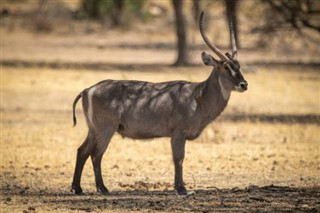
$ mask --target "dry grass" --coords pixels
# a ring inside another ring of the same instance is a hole
[[[229,188],[238,187],[243,188],[252,185],[262,186],[271,184],[294,187],[314,187],[320,184],[320,173],[319,123],[295,120],[295,116],[310,114],[317,117],[320,113],[319,100],[319,75],[316,71],[308,70],[303,73],[292,70],[268,70],[262,67],[258,72],[245,74],[250,86],[248,92],[241,94],[233,94],[228,107],[225,112],[226,115],[240,114],[245,115],[255,114],[260,115],[292,115],[292,122],[273,122],[245,119],[234,122],[223,116],[207,128],[198,140],[188,143],[185,164],[185,180],[189,188],[204,189],[208,187]],[[31,194],[38,193],[68,193],[73,172],[77,147],[81,144],[86,134],[86,124],[78,109],[79,125],[72,129],[71,116],[71,105],[74,97],[84,88],[102,79],[108,78],[119,79],[137,79],[153,81],[180,79],[195,81],[204,80],[209,73],[208,69],[193,68],[174,70],[170,68],[163,72],[128,72],[124,71],[102,72],[69,70],[65,72],[48,69],[24,69],[2,67],[1,144],[1,170],[2,190],[8,189],[13,193]],[[173,166],[171,162],[171,153],[168,139],[157,139],[145,142],[124,139],[116,135],[106,153],[103,162],[103,168],[106,184],[111,191],[141,189],[139,181],[149,184],[150,190],[172,189]],[[19,211],[35,205],[39,211],[65,210],[60,206],[41,204],[31,198],[16,195],[13,201],[6,202],[5,209],[12,211]],[[94,177],[89,161],[84,169],[83,187],[86,192],[94,192]],[[23,205],[23,199],[29,200]]]

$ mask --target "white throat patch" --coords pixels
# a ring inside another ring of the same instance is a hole
[[[231,91],[227,90],[223,85],[220,79],[220,76],[218,79],[221,92],[222,96],[223,96],[224,100],[228,100],[230,96]]]

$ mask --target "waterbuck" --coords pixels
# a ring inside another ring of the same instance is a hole
[[[230,23],[230,34],[232,50],[232,56],[228,53],[224,54],[213,44],[207,39],[202,21],[203,17],[202,12],[199,24],[201,34],[206,44],[220,59],[219,61],[203,51],[202,56],[203,63],[208,66],[212,66],[213,70],[206,81],[195,83],[184,81],[173,81],[158,83],[154,83],[139,81],[111,80],[104,80],[82,91],[75,99],[73,105],[73,113],[74,125],[76,125],[75,107],[80,98],[82,98],[83,109],[89,130],[87,137],[78,150],[74,176],[71,189],[77,194],[84,194],[80,185],[81,176],[84,165],[89,156],[91,156],[94,170],[97,191],[105,194],[109,193],[103,182],[101,171],[101,160],[115,131],[122,136],[137,139],[146,139],[160,137],[170,137],[175,171],[174,180],[174,187],[180,195],[187,194],[183,179],[183,163],[185,152],[185,140],[195,140],[207,125],[220,115],[227,105],[231,91],[244,92],[247,88],[247,83],[240,71],[240,66],[237,60],[237,50],[234,31]]]

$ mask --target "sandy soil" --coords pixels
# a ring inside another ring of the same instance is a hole
[[[224,114],[207,127],[198,140],[187,142],[184,175],[187,187],[197,193],[190,196],[178,196],[173,189],[173,167],[169,139],[165,138],[144,141],[132,140],[115,135],[103,159],[103,176],[111,195],[105,196],[96,193],[91,162],[87,162],[83,173],[82,186],[85,196],[75,196],[70,191],[77,149],[85,138],[87,129],[80,106],[77,111],[78,125],[72,128],[72,102],[79,92],[97,82],[107,78],[158,81],[177,80],[204,81],[212,70],[208,67],[200,65],[200,53],[207,49],[200,45],[191,52],[194,66],[182,68],[168,67],[175,59],[173,34],[139,31],[128,32],[120,30],[100,33],[44,34],[5,28],[1,33],[1,157],[0,165],[1,195],[1,212],[140,212],[277,212],[320,212],[320,90],[319,55],[311,53],[278,54],[269,50],[241,50],[239,56],[245,70],[244,75],[249,83],[249,90],[243,94],[233,93]]]

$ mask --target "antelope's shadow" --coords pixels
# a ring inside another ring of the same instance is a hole
[[[121,191],[112,191],[110,195],[103,195],[92,193],[81,196],[74,195],[68,192],[58,193],[48,191],[48,192],[13,193],[7,190],[3,197],[17,196],[21,196],[23,201],[30,200],[37,201],[34,206],[44,205],[47,207],[59,210],[71,210],[91,212],[111,210],[133,211],[187,211],[198,212],[225,211],[229,212],[238,211],[294,211],[319,212],[320,208],[320,186],[305,188],[286,187],[270,185],[261,187],[255,186],[250,186],[243,189],[238,188],[226,189],[211,188],[195,190],[195,194],[188,196],[178,196],[175,191],[149,191],[143,190]]]

